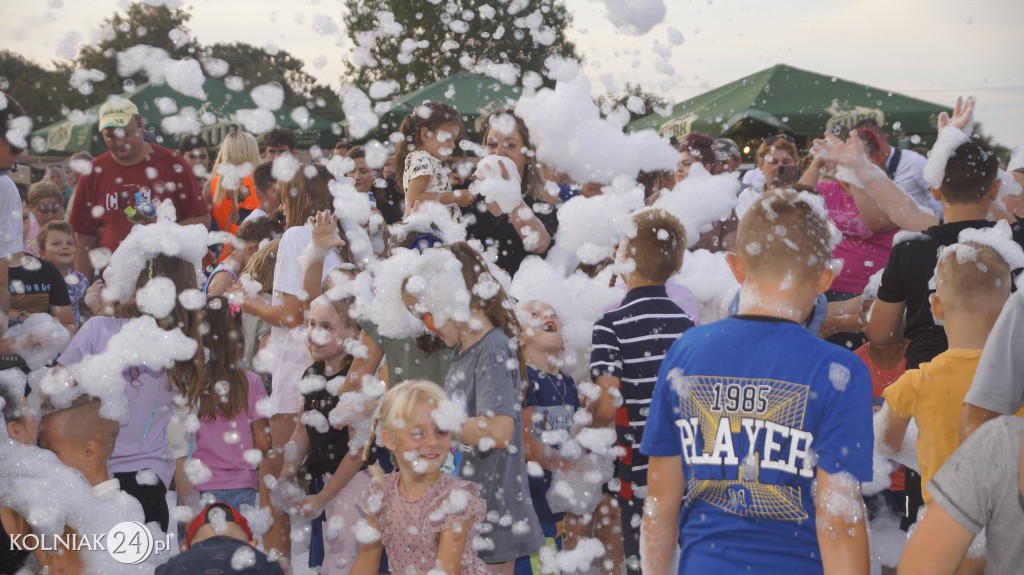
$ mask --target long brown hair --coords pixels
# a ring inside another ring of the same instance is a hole
[[[227,299],[220,295],[208,297],[204,310],[202,344],[209,352],[206,378],[199,386],[197,412],[201,421],[214,421],[219,415],[230,419],[248,407],[248,380],[242,365],[244,354],[244,343],[242,323],[240,313],[233,313]],[[228,384],[226,389],[217,389],[218,384],[223,381]]]
[[[196,268],[189,262],[179,257],[160,254],[152,258],[140,274],[136,284],[136,291],[147,284],[152,278],[163,277],[170,279],[174,283],[177,294],[190,289],[198,289]],[[199,385],[206,380],[205,356],[202,346],[198,346],[195,355],[188,360],[175,362],[166,372],[172,387],[185,398],[189,407],[194,408],[198,406]],[[155,320],[161,328],[169,331],[179,327],[184,335],[201,343],[200,325],[201,321],[200,312],[186,309],[176,297],[174,307],[168,316]],[[124,308],[124,317],[135,318],[144,315],[133,298]]]
[[[410,153],[422,145],[421,131],[424,127],[431,132],[435,132],[447,124],[454,122],[458,124],[461,132],[462,124],[460,116],[456,108],[446,103],[435,101],[425,101],[404,118],[400,126],[399,131],[403,137],[395,146],[396,187],[404,194],[405,192],[403,178],[404,178],[405,160]]]
[[[535,149],[530,139],[529,130],[523,120],[515,114],[515,108],[505,108],[492,111],[482,123],[480,132],[483,138],[482,146],[486,147],[488,133],[494,119],[509,115],[515,122],[516,128],[523,142],[523,146],[526,150],[525,154],[527,161],[521,183],[521,196],[530,197],[537,200],[546,200],[545,187],[545,179],[535,156]]]
[[[333,202],[329,183],[335,179],[323,164],[307,164],[300,167],[289,183],[279,183],[278,193],[281,204],[287,204],[286,228],[304,225],[310,217],[321,211],[333,211]],[[337,226],[339,236],[345,241],[345,245],[335,248],[342,262],[354,264],[348,239],[339,219]],[[307,170],[313,173],[307,177]]]

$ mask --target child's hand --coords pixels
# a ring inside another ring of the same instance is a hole
[[[346,244],[336,233],[337,216],[330,211],[325,210],[316,213],[315,216],[309,218],[309,223],[313,224],[312,237],[312,245],[321,249],[329,249],[335,247],[341,247]]]
[[[461,207],[466,207],[471,206],[476,196],[466,189],[453,190],[453,195],[455,203]]]
[[[825,139],[815,139],[812,150],[816,158],[820,158],[823,162],[828,162],[854,169],[872,164],[864,149],[862,140],[858,137],[855,130],[845,142],[830,133],[825,133]]]
[[[938,127],[940,131],[947,127],[952,127],[960,130],[970,136],[973,126],[973,113],[975,105],[975,98],[971,96],[966,99],[958,96],[954,109],[953,117],[951,118],[944,112],[940,113],[938,120]]]
[[[316,494],[300,499],[295,505],[295,514],[306,519],[311,519],[321,514],[328,503],[320,498],[320,494]]]

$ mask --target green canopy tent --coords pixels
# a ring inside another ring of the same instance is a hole
[[[176,148],[180,135],[165,131],[162,125],[165,118],[176,115],[186,107],[194,108],[200,127],[200,134],[214,149],[218,148],[223,138],[232,131],[245,129],[236,117],[239,110],[258,108],[249,92],[244,90],[234,91],[220,81],[208,78],[202,86],[207,99],[203,100],[181,94],[166,84],[160,85],[146,83],[120,95],[135,103],[149,130],[154,131],[159,145]],[[108,151],[97,130],[97,118],[102,102],[83,111],[80,122],[66,119],[34,131],[31,139],[42,138],[46,144],[45,155],[65,155],[86,150],[95,156]],[[274,112],[277,126],[294,130],[297,138],[297,148],[304,149],[315,144],[330,150],[342,132],[340,127],[321,117],[311,114],[301,125],[291,117],[295,108],[284,105]]]
[[[934,136],[937,132],[937,117],[946,107],[865,85],[780,64],[737,80],[675,105],[668,117],[652,114],[631,122],[628,127],[630,131],[653,129],[664,135],[673,135],[680,139],[691,131],[705,132],[715,137],[731,137],[743,146],[745,142],[755,145],[762,137],[785,132],[805,144],[836,124],[852,128],[857,122],[869,118],[874,119],[896,138]]]
[[[483,120],[491,111],[515,103],[521,95],[521,86],[510,86],[489,77],[473,74],[467,71],[460,71],[453,76],[408,93],[392,100],[387,111],[378,113],[378,128],[371,134],[384,142],[391,133],[398,131],[402,121],[415,107],[427,100],[443,102],[454,106],[460,113],[463,123],[462,138],[480,142],[479,128]]]

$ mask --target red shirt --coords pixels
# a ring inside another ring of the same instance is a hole
[[[78,234],[97,236],[97,246],[115,250],[128,234],[134,224],[124,211],[127,206],[135,206],[135,193],[140,192],[144,198],[155,205],[169,198],[176,208],[177,221],[207,214],[207,208],[192,170],[182,157],[167,148],[151,145],[151,152],[139,162],[128,167],[118,163],[108,151],[92,161],[92,173],[80,177],[68,221]]]
[[[871,359],[868,350],[869,344],[865,344],[853,351],[869,368],[873,386],[873,398],[881,398],[883,390],[901,377],[906,372],[906,360],[905,356],[893,369],[885,370],[878,367]],[[890,491],[905,491],[905,475],[903,465],[890,475],[891,482]]]

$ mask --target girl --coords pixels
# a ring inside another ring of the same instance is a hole
[[[198,382],[207,381],[205,357],[200,346],[194,356],[186,361],[179,361],[159,372],[137,368],[126,369],[123,373],[129,412],[129,423],[122,425],[109,461],[110,470],[119,481],[121,489],[138,499],[142,505],[146,522],[157,521],[163,530],[167,531],[169,516],[165,495],[176,465],[169,449],[167,427],[174,410],[174,394],[182,395],[188,408],[196,408],[200,403]],[[104,352],[110,340],[133,318],[141,317],[143,313],[132,297],[124,307],[120,317],[95,316],[86,322],[71,341],[57,362],[63,366],[75,365],[86,357]],[[163,277],[172,280],[176,293],[198,289],[196,266],[180,257],[159,254],[151,257],[148,265],[140,272],[135,289],[143,287],[153,278]],[[175,297],[174,307],[169,316],[156,319],[158,325],[168,331],[179,328],[185,336],[201,341],[199,312],[189,310]],[[147,469],[156,473],[152,476],[140,483],[138,472]]]
[[[198,502],[201,497],[228,504],[238,510],[243,504],[254,506],[258,487],[256,466],[246,459],[246,452],[255,448],[265,455],[271,447],[268,419],[257,412],[257,403],[268,396],[259,376],[242,368],[241,318],[237,307],[232,307],[222,295],[208,298],[204,316],[202,344],[208,350],[207,375],[199,392],[198,415],[201,427],[189,439],[189,455],[177,459],[175,479],[180,499],[199,509],[210,502]],[[195,484],[185,476],[186,462],[193,458],[200,461],[211,471],[211,478]]]
[[[490,573],[472,545],[486,510],[477,484],[443,473],[441,468],[450,449],[450,433],[437,428],[431,413],[447,399],[438,385],[428,381],[412,380],[396,386],[383,396],[374,425],[380,427],[382,444],[394,453],[398,471],[386,475],[378,474],[359,497],[359,506],[366,514],[366,524],[382,533],[378,541],[361,545],[352,571],[353,575],[373,575],[377,573],[382,551],[387,548],[391,572],[421,574],[441,570],[448,575],[481,575]]]
[[[259,295],[268,306],[271,302],[271,293],[274,281],[274,270],[276,262],[276,256],[280,239],[274,239],[267,242],[251,257],[242,271],[242,276],[248,276],[260,284]],[[268,323],[256,316],[242,312],[242,318],[244,341],[244,361],[247,369],[253,370],[253,360],[257,352],[262,346],[271,329]],[[269,373],[259,372],[269,394],[271,381]]]
[[[574,414],[581,405],[574,381],[569,375],[561,372],[559,357],[565,350],[561,320],[551,306],[538,301],[529,301],[519,306],[520,317],[524,319],[520,338],[522,352],[527,365],[528,382],[523,405],[523,419],[530,427],[524,438],[526,461],[534,461],[545,470],[541,476],[529,476],[529,483],[533,504],[549,547],[561,551],[564,513],[554,513],[547,503],[547,493],[552,481],[552,470],[570,470],[573,464],[558,454],[556,444],[546,444],[541,438],[543,431],[563,431],[570,434]],[[530,557],[520,557],[516,563],[516,573],[539,573],[540,557],[536,554]]]
[[[396,144],[396,179],[405,195],[405,219],[415,210],[419,202],[434,201],[447,205],[452,219],[458,221],[460,217],[459,206],[469,206],[474,196],[464,190],[452,191],[443,163],[450,157],[454,150],[454,144],[461,131],[461,120],[457,110],[450,105],[428,100],[403,119],[400,128],[403,140]]]
[[[352,358],[345,350],[345,341],[358,337],[358,327],[348,313],[353,298],[335,302],[322,295],[310,305],[308,344],[314,363],[306,370],[302,386],[307,390],[302,395],[302,414],[292,436],[281,479],[295,482],[298,466],[305,460],[305,468],[309,476],[309,496],[295,503],[295,513],[313,520],[309,567],[324,566],[327,573],[344,575],[349,573],[358,550],[354,534],[356,525],[362,515],[356,505],[357,497],[372,479],[359,454],[349,454],[349,432],[347,428],[337,429],[328,424],[329,413],[338,403],[337,389],[351,364]],[[330,528],[324,531],[324,520]]]
[[[72,269],[77,247],[74,230],[69,223],[62,221],[53,221],[47,223],[42,229],[37,237],[41,258],[54,264],[64,278],[67,285],[71,308],[76,328],[80,325],[79,301],[84,295],[89,285],[87,278],[82,274]]]
[[[41,181],[31,185],[28,192],[27,199],[33,221],[29,230],[28,236],[25,240],[25,252],[37,257],[41,255],[40,247],[37,241],[37,237],[40,231],[48,222],[64,220],[64,190],[52,182],[48,181]]]
[[[491,275],[482,256],[463,241],[440,249],[449,249],[461,266],[461,279],[469,295],[469,319],[464,321],[448,320],[439,326],[435,325],[429,310],[407,292],[402,295],[430,330],[438,333],[446,345],[454,348],[451,365],[445,379],[444,389],[448,396],[465,404],[468,417],[456,437],[465,445],[461,458],[460,476],[478,483],[487,505],[488,515],[502,518],[491,522],[483,538],[487,543],[479,554],[493,573],[512,574],[516,558],[537,552],[544,543],[544,537],[530,498],[523,444],[522,417],[520,406],[523,365],[512,340],[517,334],[519,326],[504,290]],[[447,266],[443,269],[424,270],[424,275],[439,276],[452,273]],[[431,278],[423,277],[428,288]],[[481,292],[493,296],[484,299]]]
[[[211,173],[212,177],[204,187],[204,197],[211,212],[216,229],[234,234],[238,232],[239,224],[249,212],[259,207],[259,201],[256,196],[252,178],[253,171],[261,162],[257,140],[248,133],[236,131],[228,134],[222,143]]]
[[[282,212],[276,212],[274,215],[244,222],[242,226],[238,227],[236,236],[246,247],[227,250],[229,254],[217,267],[212,270],[203,289],[208,295],[220,295],[226,292],[232,285],[238,281],[239,273],[245,266],[250,258],[259,248],[261,244],[265,241],[279,238],[284,231],[284,218]]]

